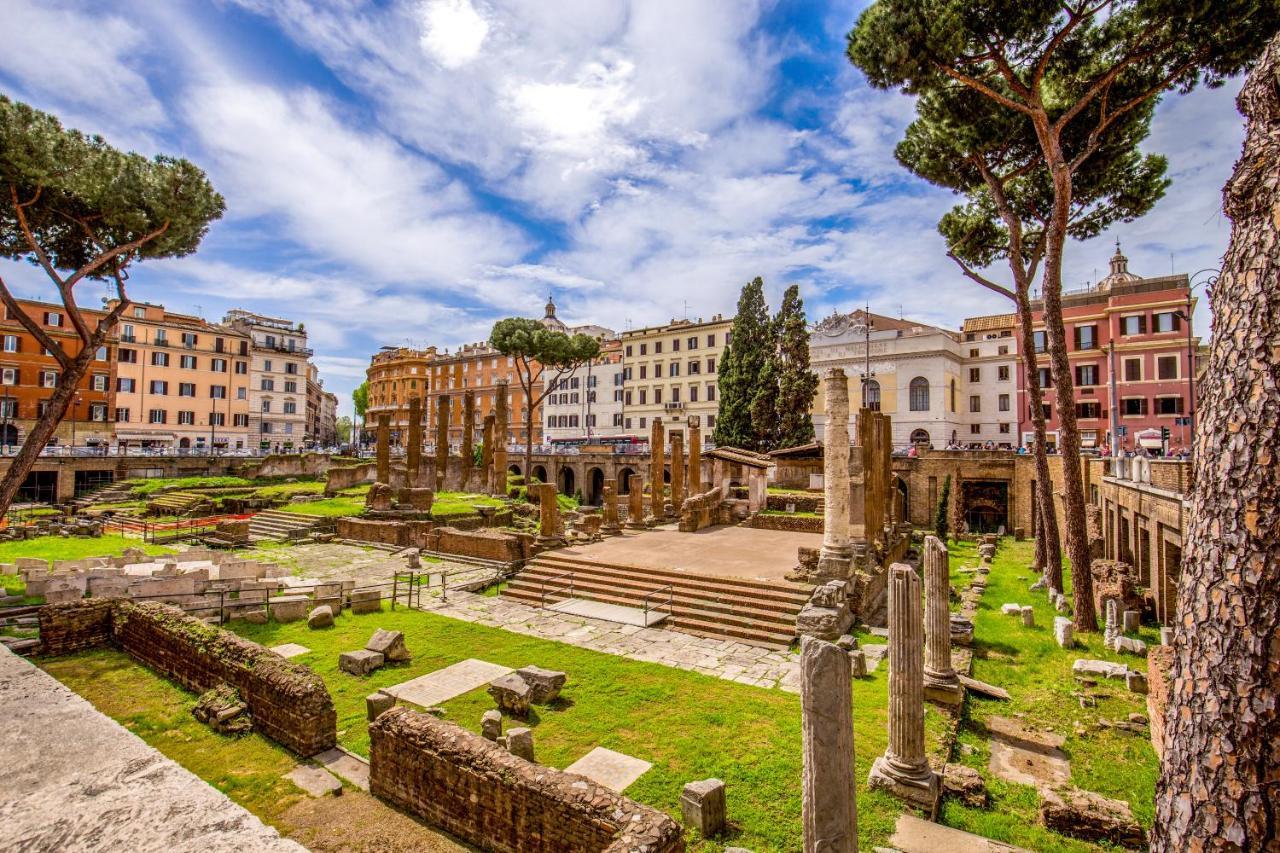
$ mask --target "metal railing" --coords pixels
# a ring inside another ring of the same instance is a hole
[[[665,591],[667,594],[665,605],[667,611],[668,618],[674,621],[673,598],[673,586],[669,584],[657,588],[646,594],[643,599],[643,604],[644,624],[646,628],[649,625],[648,616],[650,612],[656,610],[664,605],[661,601],[657,607],[652,607],[649,600],[654,596],[660,594]]]
[[[104,532],[116,531],[121,536],[129,535],[140,537],[146,544],[163,544],[195,539],[214,533],[218,524],[225,521],[246,519],[248,515],[222,514],[202,518],[182,519],[171,522],[152,522],[147,520],[128,517],[113,517],[102,522]]]
[[[548,592],[547,585],[568,577],[568,598],[575,598],[575,573],[571,571],[549,577],[542,580],[540,586],[540,608],[546,609],[546,600]]]

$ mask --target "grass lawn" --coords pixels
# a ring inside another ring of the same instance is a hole
[[[196,476],[179,478],[137,478],[124,481],[131,489],[134,496],[145,497],[161,491],[175,489],[182,490],[191,489],[254,486],[253,482],[243,478],[231,476]]]
[[[293,504],[287,504],[277,509],[282,512],[322,517],[340,517],[357,515],[364,510],[365,502],[364,498],[338,496],[331,498]]]
[[[1067,738],[1063,750],[1070,758],[1073,785],[1129,803],[1137,820],[1149,831],[1152,822],[1154,789],[1160,766],[1148,737],[1094,726],[1099,719],[1125,720],[1130,713],[1146,714],[1145,696],[1128,692],[1122,682],[1103,680],[1086,692],[1098,698],[1096,707],[1082,708],[1075,693],[1084,690],[1073,678],[1071,668],[1076,658],[1095,658],[1122,662],[1145,672],[1145,659],[1117,655],[1103,649],[1101,633],[1076,634],[1077,649],[1059,649],[1052,630],[1055,613],[1044,592],[1027,591],[1035,578],[1030,568],[1035,543],[1004,540],[999,548],[975,622],[974,677],[1007,688],[1013,700],[1006,703],[970,697],[959,735],[960,750],[954,759],[986,773],[990,756],[985,721],[994,716],[1019,717],[1027,725],[1051,729]],[[988,810],[973,809],[950,801],[942,809],[946,824],[1034,850],[1091,851],[1105,848],[1049,832],[1037,824],[1039,798],[1033,787],[987,778],[993,806]],[[949,543],[953,582],[967,584],[970,577],[955,575],[961,565],[977,566],[976,543]],[[1010,601],[1035,608],[1035,628],[1025,628],[1019,619],[1001,614],[1000,606]],[[1158,642],[1158,630],[1145,626],[1137,636],[1152,646]]]
[[[337,496],[317,501],[285,505],[279,510],[290,513],[326,517],[358,516],[365,508],[365,496],[353,495],[345,491]],[[502,506],[503,500],[491,496],[456,492],[438,492],[432,504],[432,517],[443,519],[451,517],[476,515],[474,505]],[[321,492],[324,484],[318,484]]]

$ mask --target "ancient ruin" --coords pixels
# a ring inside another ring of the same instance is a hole
[[[926,659],[923,671],[924,695],[929,700],[951,705],[958,705],[963,700],[963,689],[951,662],[951,646],[950,577],[948,552],[946,546],[934,535],[925,536],[924,549],[924,568],[926,592],[926,614],[927,632]]]
[[[801,674],[802,726],[804,755],[803,798],[804,846],[806,853],[857,853],[857,840],[855,790],[852,781],[854,771],[854,739],[852,713],[852,676],[849,654],[838,646],[815,638],[804,638],[801,651]]]

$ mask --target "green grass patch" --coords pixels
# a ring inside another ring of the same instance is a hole
[[[196,476],[179,478],[136,478],[125,481],[135,496],[146,497],[162,491],[178,489],[224,488],[255,485],[252,481],[232,476]]]
[[[278,508],[282,512],[321,517],[338,517],[359,515],[364,509],[365,503],[364,498],[340,496],[321,500],[287,504]]]
[[[64,560],[103,556],[118,556],[127,549],[138,548],[155,555],[175,553],[173,549],[152,545],[144,545],[140,540],[116,535],[105,535],[94,538],[47,536],[24,540],[0,543],[0,563],[13,563],[18,557],[52,560]]]
[[[325,483],[320,481],[303,481],[290,483],[277,483],[255,489],[252,493],[253,497],[268,499],[287,498],[297,495],[324,494]]]

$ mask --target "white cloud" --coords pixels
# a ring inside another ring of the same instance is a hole
[[[423,49],[447,69],[459,68],[471,61],[478,55],[489,31],[489,21],[467,0],[425,0],[420,6],[422,29],[420,43]]]

